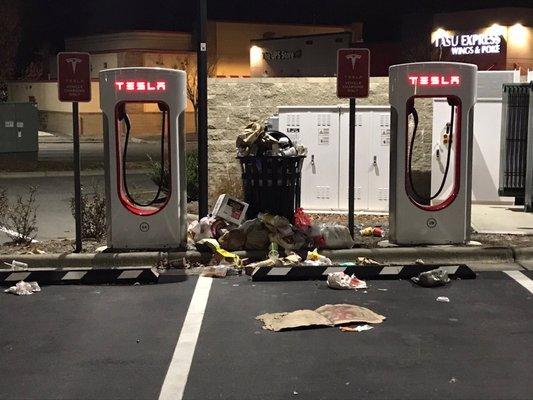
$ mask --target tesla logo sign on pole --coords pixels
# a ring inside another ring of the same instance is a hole
[[[337,96],[340,98],[357,98],[368,97],[369,91],[370,59],[370,53],[368,49],[339,49],[337,60]]]
[[[63,102],[89,102],[91,98],[90,60],[90,55],[87,53],[59,53],[57,58],[58,70],[58,88],[59,100]]]

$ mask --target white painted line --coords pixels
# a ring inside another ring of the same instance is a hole
[[[525,288],[531,293],[533,294],[533,280],[529,279],[526,275],[519,271],[514,270],[516,271],[504,271],[504,273],[511,277],[513,279]]]
[[[268,271],[267,275],[272,276],[284,276],[288,274],[290,272],[291,268],[292,267],[273,267]]]
[[[128,270],[130,271],[125,271],[120,274],[117,279],[135,279],[139,277],[142,274],[143,270]]]
[[[178,341],[175,348],[158,400],[182,400],[195,350],[205,311],[213,278],[204,277],[200,276],[197,282]]]
[[[343,272],[345,271],[347,267],[327,267],[325,271],[324,271],[322,275],[327,275],[330,273]]]
[[[21,281],[27,278],[30,274],[30,272],[17,272],[15,273],[11,273],[5,280],[6,282],[17,281]]]
[[[3,226],[0,226],[0,231],[7,234],[8,235],[14,237],[19,237],[24,238],[24,236],[17,232],[13,230],[7,228]],[[38,241],[34,239],[30,242],[33,243],[38,243]]]
[[[68,273],[63,276],[62,280],[78,280],[84,277],[87,272],[88,271],[69,271]]]
[[[445,271],[449,274],[455,274],[457,271],[459,267],[460,266],[441,266],[440,269]]]
[[[390,267],[385,267],[380,271],[379,275],[394,275],[399,273],[399,269],[398,267],[394,267],[388,266]]]

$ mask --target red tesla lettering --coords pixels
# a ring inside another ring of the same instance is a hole
[[[461,82],[460,76],[455,76],[433,75],[422,75],[420,76],[408,76],[409,83],[413,86],[418,86],[416,85],[425,86],[432,86],[436,87],[441,86],[460,86]]]
[[[156,81],[152,82],[148,81],[140,80],[138,81],[116,81],[115,86],[117,91],[123,91],[123,90],[135,92],[154,91],[166,91],[166,81]]]

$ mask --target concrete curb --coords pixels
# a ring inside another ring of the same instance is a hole
[[[46,254],[0,255],[0,260],[1,268],[8,268],[3,262],[9,263],[15,260],[26,263],[31,268],[43,268],[50,267],[66,269],[67,268],[100,268],[105,269],[114,267],[153,266],[162,260],[166,260],[166,253],[162,252],[145,252],[141,253],[80,253]]]
[[[443,247],[424,247],[361,249],[325,250],[319,252],[337,263],[341,262],[354,261],[358,257],[366,257],[371,258],[381,263],[412,263],[419,258],[429,264],[433,263],[438,264],[479,262],[494,263],[522,263],[533,261],[533,247],[525,248],[514,248],[510,247],[494,248],[441,246]],[[195,251],[185,251],[181,252],[142,252],[120,253],[80,253],[48,254],[0,255],[0,268],[7,268],[4,262],[10,263],[14,260],[27,263],[30,268],[37,268],[50,267],[67,269],[72,268],[103,268],[132,266],[153,266],[161,262],[177,267],[182,266],[184,258],[189,262],[207,263],[211,259],[212,253],[202,253]],[[235,253],[242,258],[249,258],[253,260],[259,260],[266,259],[267,251],[239,251]],[[305,256],[305,251],[301,255]]]

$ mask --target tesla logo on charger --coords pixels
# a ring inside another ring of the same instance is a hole
[[[166,91],[166,82],[162,81],[157,81],[153,82],[147,81],[116,81],[115,84],[117,91],[139,92],[152,91]]]
[[[460,76],[455,76],[433,75],[413,75],[408,77],[409,82],[413,86],[460,86],[461,81]]]

